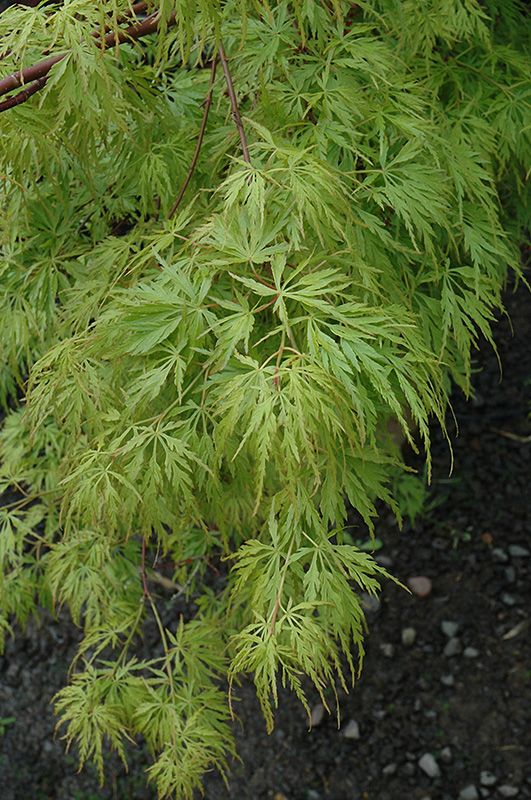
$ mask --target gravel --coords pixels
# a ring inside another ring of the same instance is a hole
[[[426,753],[419,759],[418,764],[419,768],[430,778],[434,779],[441,776],[441,772],[440,768],[434,757],[431,753]]]
[[[401,635],[402,644],[407,647],[411,647],[414,643],[416,639],[416,630],[411,627],[407,627],[402,630]]]
[[[479,794],[477,789],[475,785],[471,784],[462,789],[459,794],[459,800],[479,800]]]
[[[431,594],[432,588],[432,582],[427,576],[414,576],[407,579],[407,584],[413,594],[422,599],[427,598]]]
[[[462,652],[462,647],[461,643],[459,639],[454,637],[449,639],[445,647],[443,652],[444,656],[448,657],[452,657],[458,655]]]
[[[455,638],[460,626],[458,622],[447,620],[443,620],[441,623],[441,629],[444,635],[450,639]]]
[[[324,716],[325,711],[324,707],[322,703],[319,703],[312,707],[310,715],[310,727],[318,727],[322,723]]]
[[[531,554],[531,553],[527,548],[517,545],[509,545],[508,550],[510,556],[516,558],[528,558]]]
[[[480,775],[480,782],[482,786],[489,787],[495,785],[497,781],[497,777],[492,773],[488,771],[482,771]]]
[[[447,746],[442,749],[440,753],[440,757],[441,761],[446,764],[450,764],[452,762],[453,758],[452,752],[450,747]]]
[[[342,734],[344,738],[354,740],[360,740],[360,729],[357,720],[351,719],[342,730]]]
[[[517,797],[519,790],[518,788],[510,785],[505,784],[499,786],[497,790],[501,797],[506,798],[510,798]]]

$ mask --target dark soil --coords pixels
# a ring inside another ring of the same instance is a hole
[[[267,736],[251,685],[241,686],[236,733],[242,763],[233,766],[228,790],[216,773],[206,776],[206,800],[266,800],[454,800],[470,798],[531,798],[531,642],[530,637],[531,513],[531,423],[531,295],[523,288],[506,298],[511,321],[502,318],[495,331],[503,370],[502,381],[495,354],[485,346],[478,355],[474,400],[468,403],[456,393],[453,406],[460,432],[454,443],[455,466],[450,479],[448,446],[438,432],[434,432],[434,478],[431,498],[439,504],[413,528],[407,525],[400,533],[390,518],[383,517],[376,533],[385,543],[379,554],[401,580],[417,575],[429,576],[433,592],[423,600],[390,584],[385,588],[380,607],[369,613],[370,632],[363,675],[353,691],[340,699],[341,730],[332,716],[310,731],[303,710],[294,698],[283,694],[274,734]],[[15,720],[0,727],[0,797],[4,800],[141,800],[156,797],[152,787],[146,788],[142,774],[148,760],[141,749],[133,753],[129,774],[112,758],[109,763],[108,784],[101,790],[92,771],[75,772],[75,757],[64,754],[62,742],[55,740],[50,698],[64,683],[78,634],[64,619],[32,627],[8,646],[0,665],[0,717]],[[458,624],[456,655],[444,655],[449,639],[440,626],[443,621]],[[435,758],[440,774],[430,778],[418,764],[427,752]],[[417,635],[412,646],[402,644],[403,629],[412,627]],[[360,738],[345,738],[346,725],[355,719]],[[448,424],[453,438],[456,430],[450,415]]]

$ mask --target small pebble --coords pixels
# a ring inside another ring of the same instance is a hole
[[[394,562],[392,558],[386,555],[382,554],[377,554],[375,558],[376,563],[386,569],[392,568]]]
[[[497,792],[504,798],[510,798],[517,797],[519,790],[518,788],[513,786],[504,784],[499,786]]]
[[[460,640],[457,638],[450,638],[447,643],[444,649],[443,654],[447,657],[452,657],[460,654],[462,650],[462,646]]]
[[[452,753],[451,748],[447,746],[442,749],[440,753],[440,757],[443,762],[443,763],[448,764],[452,762]]]
[[[381,605],[379,599],[373,595],[366,592],[361,592],[359,596],[361,604],[363,608],[367,613],[372,614],[376,614],[379,610]]]
[[[322,703],[318,703],[311,709],[310,718],[310,725],[312,728],[318,726],[322,723],[324,716],[325,709]]]
[[[475,658],[479,657],[480,653],[479,652],[476,648],[472,647],[466,647],[463,653],[464,657],[471,659],[475,659]]]
[[[394,646],[390,643],[381,643],[380,645],[380,649],[383,655],[388,658],[392,658],[394,655]]]
[[[508,549],[510,557],[522,558],[526,558],[531,555],[530,551],[526,548],[518,545],[509,545]]]
[[[516,572],[514,567],[510,566],[505,568],[504,573],[505,571],[505,576],[507,583],[511,584],[515,582],[516,580]]]
[[[505,551],[500,548],[493,548],[492,553],[493,558],[500,563],[504,563],[508,561],[509,557]]]
[[[360,737],[360,730],[357,721],[352,719],[347,724],[343,729],[342,732],[343,737],[349,739],[358,740]]]
[[[449,687],[453,687],[455,683],[455,680],[453,675],[449,674],[445,675],[443,675],[440,679],[442,684],[445,686]]]
[[[432,754],[426,753],[419,759],[418,764],[419,768],[430,778],[436,778],[440,776],[441,772],[439,766],[436,761]]]
[[[395,774],[397,770],[397,764],[395,763],[392,763],[385,765],[382,771],[383,775],[386,776],[391,776]]]
[[[441,622],[441,629],[444,634],[450,639],[455,637],[459,628],[459,624],[454,621],[445,620]]]
[[[415,771],[415,765],[409,762],[404,765],[403,770],[403,771],[405,775],[410,777],[414,775]]]
[[[423,599],[429,596],[432,590],[432,582],[427,576],[415,576],[407,579],[407,584],[413,593],[418,597]]]
[[[306,793],[306,800],[321,800],[321,794],[317,791],[313,789],[309,789]]]
[[[501,601],[506,605],[510,607],[514,606],[516,604],[516,600],[513,595],[507,592],[503,592],[501,595]]]
[[[497,777],[492,773],[488,771],[482,771],[480,774],[480,782],[482,786],[490,787],[494,785],[497,781]]]
[[[459,796],[459,800],[479,800],[479,794],[475,785],[469,785],[461,790]]]
[[[407,647],[411,647],[414,643],[416,639],[416,630],[411,627],[407,627],[402,630],[401,634],[402,644]]]

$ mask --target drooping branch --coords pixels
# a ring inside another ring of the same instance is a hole
[[[204,111],[194,153],[190,167],[176,199],[169,213],[169,218],[173,217],[177,210],[180,204],[195,170],[201,149],[207,122],[211,105],[217,65],[217,56],[214,56],[212,63],[208,92],[204,104]]]
[[[0,96],[4,95],[27,84],[31,84],[28,88],[3,103],[0,107],[0,111],[6,110],[25,101],[45,85],[49,73],[53,66],[61,61],[66,57],[68,53],[61,53],[49,57],[35,64],[11,74],[0,81]],[[143,20],[132,24],[119,32],[109,31],[102,36],[100,31],[95,31],[91,34],[99,40],[100,47],[104,50],[129,42],[134,41],[157,31],[160,21],[159,13],[154,13]],[[175,24],[176,18],[176,12],[172,12],[167,21],[168,26]],[[137,8],[140,13],[145,7],[145,3],[138,3]]]
[[[226,82],[231,105],[233,119],[237,128],[240,139],[244,161],[251,164],[247,140],[240,114],[233,82],[224,48],[222,43],[220,43],[219,54]]]

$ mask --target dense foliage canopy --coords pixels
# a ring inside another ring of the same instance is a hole
[[[141,735],[154,755],[149,774],[162,796],[190,797],[208,766],[223,769],[232,750],[228,685],[250,672],[270,728],[280,679],[305,700],[302,676],[309,676],[323,697],[363,655],[364,616],[358,589],[375,594],[387,573],[345,531],[349,505],[372,527],[377,500],[399,510],[393,490],[404,470],[389,421],[397,420],[409,442],[420,441],[429,462],[429,419],[443,420],[452,381],[469,392],[472,352],[480,336],[488,337],[509,270],[518,270],[518,243],[525,216],[525,178],[529,165],[529,85],[523,9],[516,0],[280,0],[163,0],[132,5],[125,0],[67,0],[59,4],[9,8],[0,15],[0,299],[0,401],[7,412],[0,434],[0,487],[14,499],[0,510],[0,634],[38,608],[67,606],[84,633],[70,683],[56,698],[66,737],[103,772],[102,748],[105,738],[125,757],[125,740]],[[157,559],[173,564],[171,582],[194,601],[187,616],[164,625],[157,607]],[[161,645],[148,661],[136,649],[144,618],[152,613],[159,623]],[[212,586],[207,564],[214,555],[227,557],[227,576]]]

